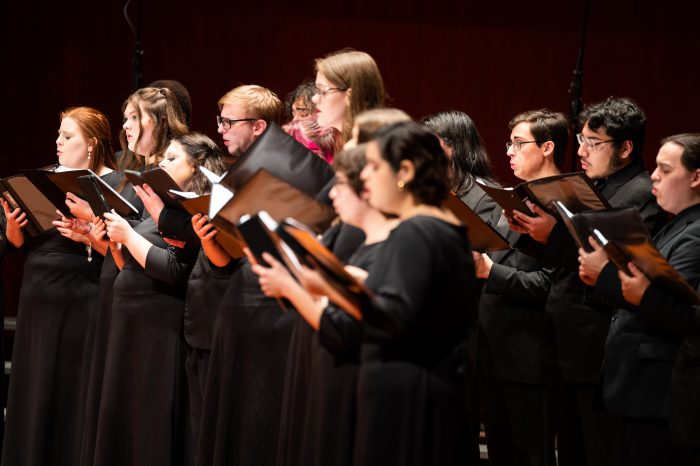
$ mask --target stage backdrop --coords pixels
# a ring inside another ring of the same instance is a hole
[[[178,79],[190,90],[193,103],[192,128],[216,138],[217,99],[237,84],[254,83],[269,87],[282,98],[300,81],[313,77],[313,60],[335,50],[348,46],[369,52],[380,66],[390,98],[389,104],[404,109],[416,119],[439,110],[455,109],[465,111],[474,119],[486,144],[499,179],[507,185],[515,182],[508,168],[504,142],[508,140],[507,121],[518,112],[543,107],[569,113],[568,89],[579,50],[585,1],[483,2],[437,0],[426,2],[347,0],[343,2],[298,1],[294,2],[148,1],[132,0],[125,9],[141,36],[143,84],[158,79]],[[56,162],[55,143],[61,109],[83,104],[103,110],[110,118],[116,143],[121,122],[121,104],[134,88],[133,67],[136,40],[124,17],[125,2],[79,0],[68,3],[5,2],[0,20],[3,65],[0,80],[4,113],[2,128],[4,147],[0,154],[0,176],[12,175],[19,168],[37,167]],[[583,71],[583,97],[586,104],[612,96],[632,96],[647,113],[649,124],[644,157],[651,170],[660,138],[673,133],[700,130],[697,114],[700,103],[698,89],[700,40],[697,22],[700,6],[678,1],[656,2],[653,6],[641,8],[638,2],[590,0],[590,16]],[[11,255],[6,262],[3,273],[9,314],[14,312],[23,256]]]

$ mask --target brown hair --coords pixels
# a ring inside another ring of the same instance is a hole
[[[178,142],[182,147],[188,158],[188,163],[196,169],[195,172],[188,182],[185,191],[193,191],[200,195],[207,194],[210,190],[210,183],[204,174],[196,167],[203,166],[218,175],[223,174],[226,170],[220,149],[216,143],[207,136],[200,133],[193,132],[181,136],[175,137],[172,141]]]
[[[366,163],[366,144],[360,144],[354,147],[344,150],[335,156],[333,162],[333,167],[336,173],[343,173],[348,179],[348,183],[359,198],[363,189],[363,182],[360,178],[360,174]]]
[[[188,130],[185,122],[184,115],[172,91],[166,88],[155,88],[147,87],[138,90],[126,99],[122,107],[122,114],[130,103],[138,115],[139,137],[136,142],[137,145],[143,134],[143,128],[141,124],[142,110],[150,115],[154,123],[153,135],[154,147],[151,154],[139,154],[147,157],[152,155],[156,156],[155,166],[162,159],[163,155],[169,144],[171,139],[186,134]],[[121,164],[121,168],[136,170],[147,168],[146,160],[142,161],[132,152],[128,148],[125,132],[122,128],[120,135],[120,142],[125,155]]]
[[[323,58],[315,60],[315,70],[322,73],[331,82],[340,89],[351,89],[349,113],[347,112],[342,132],[342,143],[350,140],[355,117],[362,111],[383,106],[386,96],[382,78],[377,65],[373,58],[367,53],[350,49],[344,49],[332,53]]]

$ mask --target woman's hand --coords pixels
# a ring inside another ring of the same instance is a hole
[[[142,201],[146,210],[147,210],[157,225],[159,221],[159,217],[164,207],[164,204],[162,200],[152,189],[149,185],[145,184],[141,187],[134,185],[134,189],[137,195]]]
[[[100,241],[105,239],[106,233],[106,225],[103,220],[99,217],[93,217],[92,228],[88,232],[88,237],[93,241]]]
[[[53,226],[54,225],[61,235],[73,241],[81,243],[87,243],[88,241],[84,235],[87,231],[88,227],[88,223],[80,220],[63,217],[61,212],[58,210],[56,211],[60,218],[61,219],[52,221]]]
[[[16,247],[20,247],[24,242],[24,235],[23,228],[28,224],[28,219],[25,213],[24,214],[19,207],[11,211],[9,205],[5,199],[0,198],[0,203],[2,206],[7,221],[5,234],[9,242]]]
[[[124,244],[124,243],[128,242],[130,235],[134,232],[130,224],[118,214],[113,209],[111,213],[104,213],[107,234],[111,241]]]
[[[245,250],[252,264],[252,269],[258,276],[261,289],[266,296],[277,298],[283,297],[290,287],[294,285],[294,279],[285,267],[268,253],[263,253],[263,258],[271,267],[265,267],[257,263],[247,247]]]
[[[622,271],[618,271],[618,275],[621,283],[621,290],[625,300],[634,305],[639,305],[646,291],[650,285],[649,279],[645,276],[643,272],[636,267],[632,262],[628,262],[628,268],[632,276],[628,275]]]
[[[208,222],[208,216],[204,215],[200,213],[196,213],[192,218],[192,222],[193,228],[195,232],[202,242],[209,241],[213,241],[214,237],[218,232],[214,226]]]
[[[349,265],[345,265],[345,270],[359,282],[364,284],[368,276],[368,272],[361,268],[355,266]]]
[[[70,192],[66,192],[66,198],[65,203],[69,208],[71,213],[77,218],[85,221],[90,222],[94,215],[90,206],[86,201],[82,199]]]
[[[602,269],[606,266],[609,261],[608,257],[602,246],[601,246],[590,235],[588,239],[594,251],[588,254],[584,249],[579,248],[579,276],[584,283],[590,286],[595,286]]]

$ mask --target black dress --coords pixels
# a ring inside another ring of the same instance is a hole
[[[457,356],[467,337],[475,309],[475,282],[473,261],[465,229],[428,216],[416,216],[402,222],[389,236],[378,255],[366,283],[375,294],[373,299],[365,301],[362,306],[364,331],[357,389],[357,426],[353,461],[356,466],[387,465],[461,465],[469,463],[470,446],[466,439],[474,420],[468,417],[464,393],[465,358]]]
[[[308,403],[303,430],[303,437],[299,464],[307,466],[351,466],[355,432],[356,400],[356,388],[359,363],[359,352],[362,335],[362,323],[350,316],[343,310],[331,305],[322,313],[319,331],[315,332],[311,343],[313,358],[308,386],[303,387],[308,390]],[[383,242],[361,246],[347,263],[366,270],[370,269]]]
[[[102,388],[104,369],[111,316],[114,282],[118,276],[119,270],[108,248],[104,258],[100,273],[98,305],[95,309],[95,315],[91,316],[86,339],[85,362],[82,388],[84,392],[85,413],[83,423],[80,456],[80,465],[85,466],[92,466],[94,457],[94,449]],[[136,194],[131,184],[127,183],[119,194],[137,208],[138,212],[143,213],[143,204]],[[103,178],[112,188],[117,189],[123,180],[123,173],[113,172]],[[129,220],[136,224],[137,220]]]
[[[295,316],[293,312],[283,312],[275,299],[265,297],[259,288],[258,279],[245,258],[232,275],[218,311],[215,322],[196,456],[196,465],[236,466],[241,465],[262,466],[275,464],[284,379],[291,331]]]
[[[307,462],[302,460],[301,452],[304,445],[305,423],[312,367],[318,358],[319,349],[317,332],[309,325],[305,319],[297,314],[292,329],[288,354],[280,418],[279,437],[276,463],[280,466],[306,466]],[[338,223],[327,231],[322,238],[322,243],[336,255],[344,264],[362,244],[364,233],[355,227],[342,223]]]
[[[154,245],[148,251],[145,270],[123,247],[125,263],[114,284],[114,293],[95,449],[95,465],[176,465],[185,462],[186,436],[186,398],[184,364],[184,342],[182,334],[185,284],[195,259],[187,256],[178,248],[169,247],[162,239],[153,220],[150,216],[134,229]]]
[[[206,385],[206,380],[216,313],[223,297],[231,276],[236,269],[240,265],[240,261],[234,261],[225,267],[220,268],[212,265],[201,249],[188,281],[184,315],[184,335],[186,343],[186,368],[189,398],[189,414],[192,433],[195,443],[198,435],[203,403],[203,396]],[[193,451],[197,448],[193,445]]]
[[[26,238],[26,245],[29,251],[24,266],[23,280],[20,292],[7,410],[5,441],[2,464],[10,466],[78,465],[83,408],[82,387],[84,373],[85,347],[91,317],[97,304],[101,258],[94,252],[92,261],[88,261],[85,246],[63,237],[55,228],[36,238]]]

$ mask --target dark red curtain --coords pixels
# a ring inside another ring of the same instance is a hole
[[[498,177],[506,184],[513,183],[505,154],[508,119],[521,111],[544,107],[568,113],[569,87],[579,47],[585,0],[526,2],[474,2],[451,0],[412,2],[392,0],[329,2],[227,2],[208,0],[159,2],[132,0],[127,10],[134,25],[141,24],[143,80],[178,79],[190,90],[193,102],[192,128],[216,138],[217,98],[240,83],[257,83],[273,89],[282,99],[299,81],[313,76],[313,59],[347,46],[370,52],[379,64],[392,105],[404,109],[415,118],[440,110],[455,109],[466,111],[475,121],[489,150]],[[121,120],[121,104],[133,89],[134,36],[123,17],[124,2],[79,0],[67,3],[4,2],[0,19],[0,41],[3,61],[0,82],[4,112],[2,130],[4,146],[0,154],[0,176],[8,176],[19,168],[42,166],[55,161],[55,139],[61,109],[82,104],[98,108],[110,117],[116,142]],[[644,155],[650,169],[661,138],[675,132],[700,131],[697,115],[700,99],[697,87],[700,64],[699,4],[669,1],[643,7],[639,2],[591,0],[589,32],[584,65],[583,102],[594,102],[612,95],[633,97],[647,113],[649,122]],[[19,274],[19,261],[10,257],[3,274],[11,312]]]

